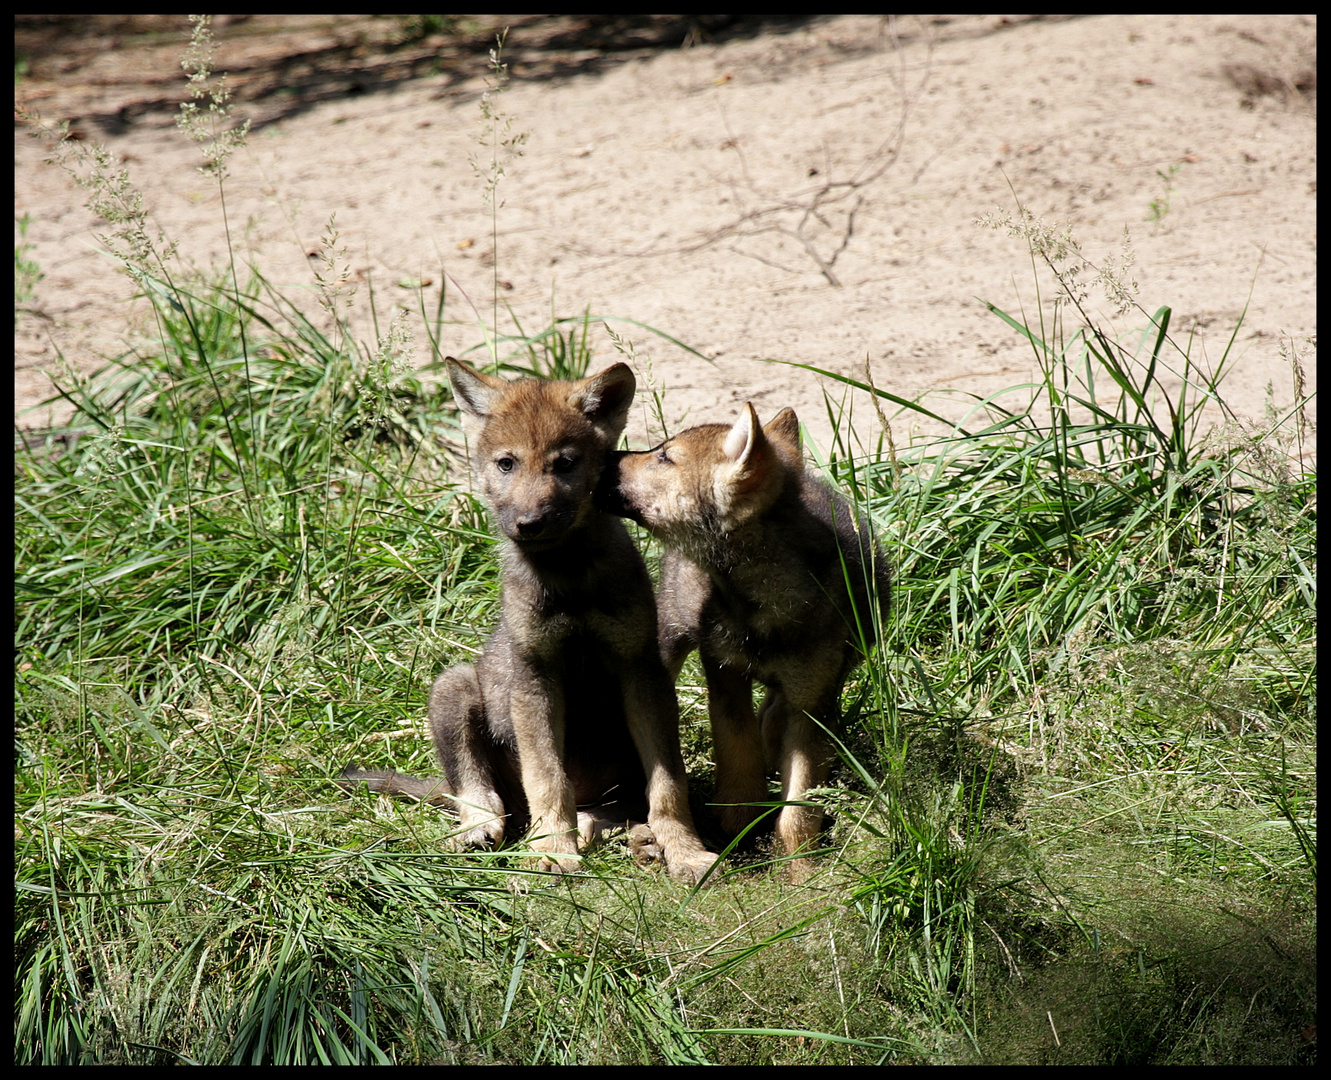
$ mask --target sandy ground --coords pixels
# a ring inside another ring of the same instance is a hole
[[[236,249],[291,295],[309,295],[318,243],[332,214],[359,282],[372,281],[381,319],[422,280],[430,303],[447,281],[450,352],[480,340],[468,298],[489,317],[493,287],[529,329],[585,309],[654,326],[701,351],[709,363],[622,322],[662,387],[670,425],[730,418],[749,399],[764,418],[791,404],[820,445],[832,435],[823,392],[841,401],[844,387],[763,358],[805,363],[862,378],[867,358],[876,385],[904,396],[940,390],[982,393],[1025,381],[1034,369],[1030,350],[980,302],[1031,311],[1036,295],[1024,242],[976,221],[1024,205],[1051,224],[1070,225],[1093,262],[1116,256],[1125,228],[1131,235],[1141,307],[1173,306],[1175,329],[1197,331],[1196,355],[1218,360],[1246,303],[1225,400],[1252,420],[1292,401],[1291,341],[1315,389],[1316,207],[1315,19],[1301,16],[819,17],[774,24],[610,26],[517,18],[507,51],[512,79],[498,106],[527,137],[498,186],[497,240],[473,161],[489,161],[480,142],[488,28],[419,37],[408,47],[383,38],[388,19],[255,16],[219,24],[218,68],[234,73],[238,114],[255,120],[246,147],[233,158],[225,198]],[[15,85],[16,104],[72,125],[123,163],[186,264],[220,266],[227,244],[217,187],[195,170],[200,152],[174,128],[183,36],[174,28],[107,25],[100,35],[67,38],[28,15],[15,28],[29,74]],[[146,328],[141,301],[130,316],[131,284],[96,247],[99,224],[78,188],[15,119],[15,216],[28,215],[29,255],[45,273],[16,327],[15,419],[23,429],[63,423],[61,408],[40,407],[60,358],[86,372]],[[866,396],[847,400],[864,435],[878,426]],[[1100,301],[1115,329],[1144,325],[1141,312],[1118,318]],[[618,358],[598,328],[597,364]],[[629,431],[635,445],[649,436],[641,414]],[[958,415],[966,402],[955,395],[937,406]]]

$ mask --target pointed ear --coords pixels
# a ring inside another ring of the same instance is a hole
[[[597,426],[610,433],[612,440],[617,440],[625,427],[636,388],[636,379],[631,369],[625,363],[616,363],[598,374],[573,384],[568,399],[570,405],[579,410]]]
[[[765,483],[781,466],[778,453],[766,436],[751,403],[746,403],[743,412],[727,435],[723,445],[723,455],[734,464],[733,484],[736,489],[743,492],[751,491]]]
[[[759,427],[756,414],[751,404],[746,402],[740,416],[726,436],[723,446],[723,453],[726,459],[744,468],[752,454],[755,438],[761,438],[761,431]]]
[[[791,465],[802,465],[802,453],[798,418],[793,409],[786,407],[763,427],[763,433]]]
[[[446,357],[447,374],[456,401],[466,415],[482,422],[490,416],[496,398],[506,385],[502,380],[480,373],[453,357]]]

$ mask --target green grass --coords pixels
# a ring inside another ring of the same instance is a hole
[[[26,214],[15,218],[17,236],[14,252],[14,263],[15,325],[17,326],[22,312],[28,308],[34,297],[36,285],[44,275],[36,261],[28,256],[33,246],[27,239],[27,232],[31,217]]]
[[[1078,291],[1071,257],[1027,218],[1023,234],[1046,294],[1018,317],[992,309],[1040,363],[1037,383],[974,401],[947,436],[900,448],[855,422],[820,465],[876,523],[894,570],[893,607],[879,646],[846,687],[841,762],[821,799],[835,816],[817,872],[801,887],[787,884],[762,843],[734,855],[717,887],[692,893],[612,846],[589,853],[578,883],[536,875],[518,852],[451,853],[451,819],[430,808],[341,793],[331,781],[349,761],[434,773],[422,719],[432,677],[478,648],[495,618],[499,584],[487,522],[468,490],[454,406],[435,378],[445,301],[389,318],[370,345],[353,341],[327,280],[321,314],[309,313],[260,275],[181,276],[143,240],[129,199],[121,250],[158,318],[154,340],[59,388],[75,415],[60,435],[19,450],[15,465],[15,1061],[25,1063],[312,1062],[852,1064],[937,1062],[1313,1064],[1316,1056],[1316,472],[1302,464],[1303,403],[1255,428],[1225,416],[1222,381],[1235,339],[1211,367],[1168,310],[1124,307],[1112,331]],[[492,369],[569,377],[595,366],[596,316],[559,314],[540,329],[475,324]],[[710,792],[705,694],[693,665],[680,680],[686,749],[696,799]],[[882,408],[938,415],[952,403],[901,400],[862,383]],[[425,369],[406,364],[408,332],[429,348]]]

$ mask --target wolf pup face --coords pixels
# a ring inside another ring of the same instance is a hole
[[[795,413],[787,407],[765,426],[760,426],[751,404],[746,404],[734,426],[711,424],[691,428],[648,451],[613,453],[598,493],[598,503],[606,510],[637,521],[664,542],[687,553],[763,514],[771,505],[791,474],[800,470],[799,430]]]
[[[637,380],[628,366],[620,362],[593,376],[573,383],[524,380],[512,383],[481,373],[450,357],[446,368],[471,446],[471,463],[480,494],[503,535],[526,552],[555,547],[580,527],[593,508],[592,497],[608,454],[623,432]]]

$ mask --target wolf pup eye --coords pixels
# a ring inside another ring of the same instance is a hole
[[[515,465],[515,461],[513,457],[505,455],[496,459],[495,463],[498,469],[503,473],[507,473],[511,472]]]
[[[554,460],[553,465],[553,471],[557,474],[566,474],[572,471],[577,465],[577,459],[570,455],[561,455]]]
[[[655,458],[656,461],[663,464],[673,464],[668,454],[665,443],[656,449]]]

